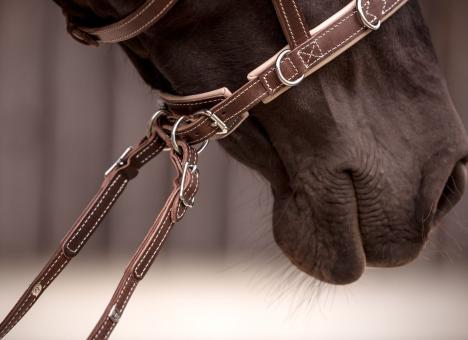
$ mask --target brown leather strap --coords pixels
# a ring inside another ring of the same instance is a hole
[[[177,0],[147,0],[144,4],[131,14],[118,22],[105,26],[97,28],[88,28],[75,26],[72,22],[68,20],[68,31],[75,39],[82,43],[89,45],[97,45],[100,43],[116,43],[130,39],[138,35],[146,30],[153,25],[165,15],[170,10]]]
[[[311,37],[308,30],[308,26],[304,17],[298,5],[295,0],[273,0],[274,7],[282,28],[284,34],[287,39],[289,45],[292,50],[305,41]]]
[[[311,31],[311,37],[298,46],[285,56],[280,63],[281,73],[287,80],[292,81],[304,76],[308,76],[313,73],[348,49],[372,31],[364,25],[355,5],[356,1],[352,2],[332,17]],[[210,111],[222,120],[227,126],[231,132],[237,126],[242,114],[252,108],[260,102],[268,102],[285,91],[291,88],[281,82],[275,65],[276,55],[251,73],[251,80],[226,99],[211,107]],[[202,116],[183,126],[178,131],[178,136],[191,144],[199,143],[210,138],[222,138],[217,127],[211,118]],[[409,0],[367,0],[364,4],[364,9],[369,21],[386,20]],[[166,130],[171,129],[167,125]]]
[[[99,226],[102,221],[124,190],[128,182],[136,176],[140,168],[162,151],[166,143],[154,132],[150,137],[145,137],[137,146],[120,158],[107,174],[98,192],[79,217],[61,242],[59,247],[52,257],[26,290],[19,300],[0,325],[0,338],[4,337],[28,311],[39,298],[45,290],[62,271],[75,255],[76,256]]]
[[[177,171],[177,176],[174,181],[173,190],[160,213],[132,258],[123,275],[118,286],[102,316],[89,336],[88,340],[107,339],[118,322],[125,308],[139,281],[143,279],[154,261],[169,233],[173,225],[182,218],[187,210],[187,206],[180,198],[181,190],[186,201],[192,202],[198,190],[199,184],[199,172],[197,166],[197,161],[198,157],[194,149],[184,143],[181,143],[183,157],[182,158],[173,151],[171,151],[171,159]]]

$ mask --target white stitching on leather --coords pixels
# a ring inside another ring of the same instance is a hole
[[[383,15],[392,10],[400,1],[401,0],[396,0],[391,6],[387,8],[386,5],[387,7],[387,0],[382,0],[384,4],[383,3],[382,15]]]
[[[138,282],[134,282],[127,295],[122,305],[122,307],[120,307],[120,312],[123,313],[124,309],[125,309],[130,297],[135,289]],[[108,339],[108,338],[117,324],[117,322],[112,322],[112,323],[110,327],[104,336],[103,340]],[[125,286],[122,291],[120,293],[119,297],[116,302],[115,305],[119,305],[118,304],[123,293],[125,289]],[[105,322],[101,328],[102,329],[106,328],[105,327],[104,328]],[[105,321],[110,320],[108,317]],[[127,283],[129,278],[130,280],[130,277],[128,277],[127,281]],[[100,331],[97,335],[102,331],[100,329]]]
[[[295,73],[288,78],[288,80],[294,78],[298,73],[299,75],[299,71],[298,70],[292,61],[290,57],[288,57],[284,59],[284,63],[287,60],[289,60],[290,64],[291,64],[295,71]],[[281,65],[283,62],[280,64]]]
[[[159,148],[149,155],[142,160],[140,162],[141,165],[145,164],[146,162],[152,158],[162,150],[160,149],[163,149],[165,145],[163,143]]]
[[[231,120],[235,118],[237,118],[236,121],[240,118],[239,117],[235,117],[240,113],[245,112],[250,105],[251,105],[256,101],[269,94],[267,93],[269,92],[264,92],[261,94],[244,107],[240,110],[227,119],[226,118],[225,122],[229,122]],[[194,144],[212,136],[217,132],[214,130],[206,135],[199,138],[193,141]]]
[[[309,65],[306,67],[308,68],[316,63],[324,57],[326,56],[338,48],[345,43],[351,39],[366,28],[362,27],[356,31],[344,40],[332,48],[325,52],[323,56],[322,57],[315,60]]]
[[[291,1],[296,12],[300,23],[304,33],[306,37],[308,37],[308,33],[303,22],[299,11],[296,3],[295,0],[291,0]]]
[[[10,331],[13,326],[19,321],[32,306],[36,302],[40,295],[36,297],[32,295],[28,295],[28,298],[25,300],[23,302],[10,321],[5,325],[5,329],[2,331],[1,336],[3,336]],[[54,280],[64,267],[69,261],[65,259],[65,261],[57,270],[51,278],[47,282],[43,283],[42,293],[48,286],[50,282]],[[64,255],[60,254],[49,267],[45,274],[41,276],[37,283],[41,283],[54,267],[61,258]],[[23,309],[31,296],[32,298],[31,303],[23,310]],[[19,316],[18,315],[23,311],[23,313]]]
[[[142,271],[142,274],[138,273],[138,270],[144,260],[155,243],[162,230],[164,229],[166,223],[170,216],[170,212],[168,212],[166,217],[161,225],[161,226],[157,233],[153,239],[150,245],[147,249],[145,253],[138,263],[134,270],[135,274],[138,278],[142,278],[143,274],[151,260],[148,262]],[[168,227],[169,230],[172,223],[170,223]],[[152,256],[151,259],[153,258]]]
[[[23,302],[19,309],[18,309],[11,320],[5,325],[5,329],[0,333],[0,338],[6,335],[16,324],[32,306],[36,300],[32,295],[29,295],[27,299]],[[21,311],[31,297],[32,297],[32,299],[27,307],[26,307],[21,315],[17,317],[17,316]]]
[[[123,312],[129,300],[129,299],[133,292],[137,284],[137,281],[135,281],[132,285],[132,286],[129,291],[122,305],[121,310]],[[117,302],[118,304],[118,301]]]
[[[137,154],[135,157],[137,159],[141,157],[143,153],[144,153],[155,144],[157,140],[155,138],[153,141]]]
[[[160,12],[144,25],[138,29],[135,30],[127,34],[116,39],[108,40],[110,41],[107,42],[112,43],[125,40],[129,37],[137,35],[141,32],[145,30],[147,27],[151,25],[161,17],[169,7],[173,4],[175,0],[173,0],[166,4],[166,5]]]
[[[334,25],[319,36],[312,42],[308,44],[307,44],[302,48],[299,51],[299,53],[302,52],[311,45],[315,43],[319,44],[318,43],[318,40],[324,37],[334,30],[340,26],[352,17],[357,13],[357,11],[353,11],[353,12],[344,18],[340,20],[337,24]],[[308,68],[322,58],[329,53],[330,53],[331,50],[329,50],[310,64],[308,63],[303,65],[307,68]],[[349,40],[349,37],[342,42],[334,47],[335,49],[346,41]],[[357,32],[359,32],[363,30],[365,28],[361,27]],[[306,52],[303,53],[307,54]]]
[[[293,41],[294,45],[297,45],[297,43],[292,29],[290,25],[288,17],[286,13],[283,5],[282,0],[279,0],[279,4],[288,28],[291,37]]]
[[[72,238],[67,242],[66,246],[69,251],[73,253],[78,252],[81,247],[100,222],[104,216],[110,208],[114,202],[128,182],[126,178],[119,188],[115,194],[112,199],[108,204],[105,209],[98,218],[92,227],[85,236],[74,251],[70,247],[71,242],[76,238],[84,226],[86,224],[102,203],[107,195],[108,195],[111,189],[122,175],[119,174],[114,180],[96,206],[91,213],[84,222],[80,225],[79,229],[75,232]]]
[[[371,23],[375,21],[376,20],[378,20],[377,16],[369,12],[371,5],[371,1],[369,0],[365,3],[366,9],[365,14],[366,14],[371,17],[373,18],[370,21]],[[385,1],[387,0],[382,0]]]
[[[62,255],[63,254],[59,254],[59,255],[54,261],[51,266],[50,266],[46,272],[46,273],[36,282],[41,283],[44,278],[47,277],[47,276],[49,273],[53,268],[57,262],[61,259]]]
[[[131,278],[131,276],[129,276],[126,281],[121,291],[120,292],[118,297],[117,298],[117,302],[119,301],[129,282]]]
[[[295,71],[295,73],[289,77],[288,76],[288,80],[289,80],[295,77],[299,72],[289,56],[281,61],[280,66],[288,60],[294,69]],[[272,72],[276,70],[276,67],[274,67],[274,68],[265,74],[262,78],[270,91],[273,92],[277,88],[273,89],[267,79],[267,76]]]
[[[135,20],[145,12],[155,1],[156,0],[152,0],[146,5],[138,11],[138,12],[135,16],[127,17],[127,20],[124,19],[119,25],[116,25],[112,27],[110,27],[101,31],[101,33],[106,33],[110,31],[119,29]]]
[[[110,328],[109,329],[106,333],[103,339],[105,340],[108,339],[108,338],[113,330],[117,324],[118,323],[112,323]]]
[[[48,286],[60,273],[65,266],[69,261],[65,258],[65,260],[62,264],[54,274],[45,284],[43,287],[43,290],[48,287]]]
[[[249,86],[237,95],[233,97],[229,97],[226,103],[225,103],[219,108],[212,113],[216,114],[221,110],[231,103],[240,96],[247,91],[252,87],[259,83],[260,80],[257,80],[254,82]],[[190,129],[186,131],[181,132],[180,135],[184,135],[189,133],[193,131],[210,119],[208,117],[203,119],[200,122]],[[214,133],[216,132],[215,130],[211,132]],[[209,134],[212,135],[211,133]]]
[[[93,338],[93,340],[96,339],[98,339],[99,334],[102,332],[105,327],[105,326],[110,319],[108,318],[106,318],[104,322],[101,326],[96,334]]]
[[[114,305],[118,305],[126,289],[131,278],[131,276],[128,276],[126,280],[124,285],[120,291],[116,301]],[[124,310],[129,298],[131,295],[136,286],[137,282],[134,282],[127,295],[125,301],[120,309],[122,311]],[[104,330],[107,323],[110,319],[106,318],[104,322],[100,327],[93,339],[97,339],[98,337],[102,332]],[[112,324],[108,331],[105,334],[103,339],[107,339],[111,333],[117,323],[116,322],[112,322]]]
[[[143,270],[142,276],[149,266],[151,262],[154,258],[158,252],[161,246],[165,240],[167,236],[173,225],[172,221],[168,226],[166,231],[163,236],[156,249],[153,253],[149,261],[148,260]],[[170,215],[171,214],[168,214],[168,218]]]
[[[307,65],[312,57],[316,57],[319,58],[323,56],[323,52],[316,38],[312,43],[307,46],[313,45],[311,46],[313,46],[310,52],[311,53],[303,52],[302,53],[302,48],[298,53],[298,55],[304,65]],[[320,55],[318,55],[314,53],[315,47],[317,47],[319,51]],[[302,55],[306,55],[308,57],[307,62],[305,62],[302,56]]]

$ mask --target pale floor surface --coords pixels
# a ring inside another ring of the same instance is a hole
[[[398,340],[405,339],[468,340],[468,269],[442,268],[438,270],[417,266],[388,270],[369,270],[358,283],[344,287],[317,287],[308,281],[303,283],[292,274],[269,275],[264,265],[225,264],[193,258],[189,260],[167,260],[158,262],[138,288],[111,339],[141,339],[184,340],[197,339],[321,339]],[[125,264],[123,260],[97,262],[91,259],[81,259],[71,265],[49,289],[30,312],[5,339],[27,340],[42,339],[85,339],[102,312],[116,285]],[[15,268],[0,261],[0,316],[4,316],[42,264],[39,260],[17,261]]]

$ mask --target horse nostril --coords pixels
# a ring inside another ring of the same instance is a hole
[[[465,190],[468,176],[467,171],[465,164],[460,161],[455,164],[455,165],[446,183],[438,203],[435,218],[437,220],[439,219],[449,212],[461,198]]]

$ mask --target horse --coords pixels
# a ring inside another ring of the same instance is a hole
[[[250,111],[250,117],[231,135],[219,142],[231,156],[259,173],[269,182],[274,199],[272,228],[276,243],[294,266],[319,280],[334,284],[347,284],[358,280],[367,266],[382,267],[402,266],[415,259],[426,244],[429,234],[463,194],[467,176],[468,138],[450,98],[444,78],[438,64],[418,3],[412,0],[380,29],[294,88],[268,104],[258,106]],[[223,87],[235,90],[245,83],[245,75],[287,44],[269,0],[181,1],[177,2],[167,15],[146,31],[120,45],[147,84],[160,91],[179,95],[188,95]],[[74,23],[88,27],[112,23],[129,14],[142,4],[144,0],[54,0]],[[315,26],[347,4],[345,0],[302,1],[298,2],[310,27]]]

